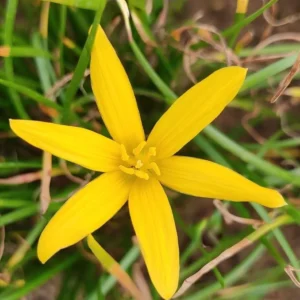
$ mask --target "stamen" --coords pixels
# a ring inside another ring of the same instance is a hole
[[[152,169],[157,176],[160,176],[161,174],[160,170],[158,166],[155,162],[151,162],[149,165],[149,169]]]
[[[146,144],[146,142],[144,141],[140,143],[137,147],[133,149],[133,153],[135,156],[139,155],[141,151],[142,151]]]
[[[130,175],[134,175],[135,174],[135,170],[133,168],[129,168],[121,165],[120,164],[119,169],[125,173]]]
[[[140,160],[138,160],[135,166],[135,168],[139,169],[143,166],[143,162]]]
[[[134,174],[138,177],[142,179],[148,180],[149,179],[149,175],[145,172],[140,170],[134,170]]]
[[[125,146],[122,144],[121,145],[121,157],[123,161],[128,161],[130,157],[129,156],[127,153]]]
[[[152,156],[156,156],[156,147],[150,147],[148,151],[147,156],[148,158]]]

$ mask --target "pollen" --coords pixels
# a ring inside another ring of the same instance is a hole
[[[152,176],[160,176],[160,170],[158,166],[155,161],[156,153],[156,147],[147,147],[147,143],[144,141],[139,144],[132,151],[127,151],[126,147],[122,144],[120,148],[120,154],[122,162],[118,169],[129,175],[132,175],[142,179],[147,180]]]
[[[135,166],[136,169],[140,169],[143,165],[143,162],[140,160],[138,160]]]

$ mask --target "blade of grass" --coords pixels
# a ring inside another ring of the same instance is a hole
[[[58,36],[59,43],[58,47],[59,51],[59,63],[60,61],[59,70],[59,75],[61,76],[65,73],[64,68],[64,46],[63,42],[65,35],[66,31],[67,17],[67,7],[63,5],[61,5],[60,8],[60,19],[59,38]]]
[[[261,226],[251,233],[246,237],[233,246],[227,249],[207,264],[197,272],[191,276],[184,280],[184,281],[179,289],[173,297],[177,298],[182,295],[194,284],[207,273],[222,262],[235,255],[242,250],[248,247],[271,231],[283,225],[289,224],[294,222],[293,218],[288,215],[282,215],[273,220],[268,225],[268,223]]]
[[[277,228],[275,228],[274,230],[273,228],[273,233],[277,240],[280,245],[284,251],[290,262],[295,268],[300,269],[300,263],[294,252],[290,246],[283,233]],[[266,209],[261,206],[254,203],[250,203],[255,209],[258,214],[267,222],[271,222],[271,219],[266,210]],[[297,274],[298,279],[300,280],[300,274]]]
[[[225,276],[225,285],[228,286],[232,285],[245,275],[249,270],[258,260],[263,254],[265,250],[264,246],[260,245],[253,250],[250,255],[243,259],[243,261]],[[185,296],[184,299],[187,300],[206,300],[208,299],[219,290],[223,287],[218,283],[214,283],[206,287],[205,287],[201,289],[197,292],[190,296]]]
[[[72,7],[76,7],[85,9],[96,10],[100,7],[99,6],[103,0],[95,0],[91,1],[81,0],[42,0],[45,1],[49,1],[55,3],[57,3],[63,5],[67,5]]]
[[[17,10],[18,4],[18,0],[11,0],[7,2],[6,7],[6,11],[4,29],[4,42],[5,46],[11,47],[12,45],[13,30],[15,22],[15,18]],[[9,91],[10,96],[13,102],[13,104],[19,117],[23,119],[29,119],[29,116],[26,111],[23,105],[20,97],[16,91],[12,88],[10,88]],[[14,81],[13,61],[11,57],[4,57],[4,67],[7,77],[10,81]]]
[[[76,67],[71,81],[66,91],[66,97],[64,105],[64,119],[69,121],[70,117],[70,113],[71,109],[72,101],[77,91],[84,74],[84,72],[87,67],[89,62],[91,49],[93,44],[96,33],[97,27],[101,19],[104,10],[106,5],[106,0],[102,0],[97,9],[93,22],[92,27],[88,36]]]
[[[26,206],[32,204],[32,202],[27,200],[11,199],[6,199],[2,198],[2,195],[0,195],[0,207],[1,209],[6,208],[17,208]]]
[[[256,19],[261,15],[263,14],[263,12],[269,8],[279,0],[271,0],[259,9],[252,14],[246,18],[237,23],[222,32],[223,37],[229,37],[236,32],[239,31],[246,26],[252,22]]]
[[[78,260],[79,256],[78,254],[74,254],[66,257],[62,260],[56,262],[58,263],[48,266],[43,266],[43,271],[39,272],[38,276],[34,276],[28,280],[26,282],[24,286],[20,287],[17,289],[12,291],[4,296],[0,294],[1,299],[10,300],[18,300],[29,293],[33,290],[42,285],[46,282],[51,278],[60,272],[71,267]]]
[[[24,162],[18,161],[15,162],[11,161],[12,162],[6,161],[8,162],[0,162],[0,170],[14,169],[18,169],[18,170],[22,169],[33,168],[37,169],[41,168],[41,162],[31,161]]]
[[[0,48],[0,58],[1,56],[16,57],[43,57],[52,58],[52,55],[48,52],[43,50],[28,46],[27,47],[23,46],[18,47],[16,46],[11,47],[5,46],[1,47]],[[8,54],[4,55],[4,52]]]
[[[265,55],[284,54],[289,53],[295,51],[299,52],[300,51],[300,47],[299,43],[292,43],[290,44],[286,44],[271,45],[261,49],[258,50],[254,52],[258,55]],[[253,52],[253,48],[245,48],[239,51],[239,57],[246,57],[252,54]]]
[[[62,111],[63,108],[58,104],[45,97],[33,90],[22,85],[12,82],[14,81],[3,80],[5,79],[0,79],[0,84],[9,88],[11,88],[27,96],[28,98],[33,100],[44,105],[55,109],[58,111]]]
[[[7,270],[10,272],[14,269],[17,264],[22,260],[28,251],[29,249],[37,239],[40,234],[48,221],[44,218],[40,219],[30,231],[26,237],[25,240],[9,259],[6,265]]]
[[[298,55],[294,53],[294,55],[289,56],[278,61],[266,67],[261,70],[256,72],[253,74],[249,75],[245,81],[244,85],[242,86],[241,91],[242,92],[248,91],[253,88],[262,81],[267,81],[268,78],[272,78],[275,75],[292,67],[296,60]]]
[[[249,0],[236,0],[237,4],[236,11],[234,19],[234,25],[235,25],[241,22],[245,19],[245,14],[247,13],[248,1]],[[238,27],[237,26],[231,35],[231,36],[229,44],[230,48],[233,48],[237,38],[238,38],[239,35],[242,28]]]

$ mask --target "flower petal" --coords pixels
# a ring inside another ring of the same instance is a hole
[[[271,208],[280,207],[286,204],[282,196],[277,191],[262,187],[249,180],[235,172],[227,168],[212,162],[189,157],[174,156],[172,157],[161,160],[158,164],[161,171],[160,181],[166,186],[179,192],[195,196],[242,202],[255,202]]]
[[[132,178],[123,174],[122,172],[116,171],[117,172],[106,173],[100,176],[91,182],[79,191],[73,196],[63,205],[46,226],[40,237],[37,250],[40,261],[44,263],[61,249],[68,247],[76,243],[97,229],[108,221],[124,204],[128,198]]]
[[[168,157],[174,154],[184,146],[188,142],[196,136],[199,132],[216,118],[222,111],[227,104],[235,97],[242,85],[246,75],[246,69],[239,67],[226,67],[215,72],[191,88],[178,99],[174,103],[155,125],[148,139],[148,146],[157,146],[157,157],[160,158]]]
[[[144,133],[137,105],[131,85],[124,69],[114,49],[102,29],[99,25],[96,35],[94,44],[91,55],[91,63],[90,67],[92,87],[97,103],[99,109],[106,126],[114,140],[132,149],[137,146],[140,142],[144,141]]]
[[[157,290],[163,298],[167,299],[171,298],[177,288],[179,276],[179,253],[177,233],[170,205],[166,195],[161,185],[156,179],[151,178],[148,180],[136,180],[129,195],[129,208],[132,221],[148,270],[150,276],[153,283]]]
[[[57,156],[85,167],[92,170],[105,172],[117,170],[121,156],[120,147],[117,143],[101,135],[89,130],[77,127],[54,124],[46,122],[21,120],[10,120],[10,126],[14,133],[30,144],[45,151],[49,152]]]

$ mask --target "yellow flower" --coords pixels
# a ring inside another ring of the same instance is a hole
[[[91,78],[93,91],[102,117],[113,140],[88,130],[76,127],[53,124],[44,122],[20,120],[11,120],[10,124],[12,129],[17,135],[36,147],[92,170],[104,173],[88,184],[68,200],[49,222],[41,235],[38,245],[38,258],[44,263],[58,251],[76,243],[106,223],[128,200],[130,215],[152,282],[163,298],[169,299],[177,289],[179,274],[179,252],[177,235],[171,208],[161,183],[172,189],[189,195],[235,201],[253,201],[269,207],[278,207],[286,204],[281,195],[276,191],[259,186],[231,170],[211,162],[195,158],[174,155],[220,114],[226,105],[237,95],[246,75],[246,69],[238,67],[228,67],[219,70],[197,84],[180,97],[157,122],[146,140],[137,105],[131,85],[120,61],[101,27],[99,25],[91,55]]]

